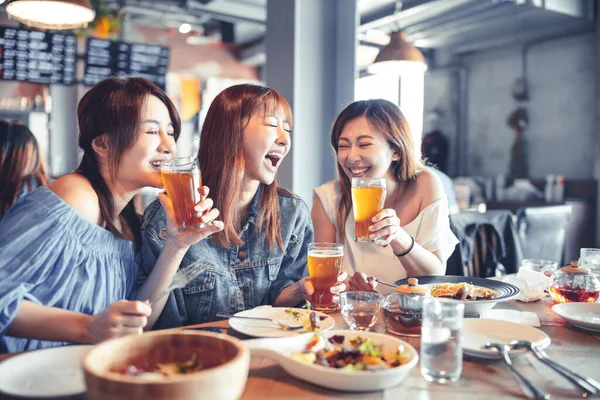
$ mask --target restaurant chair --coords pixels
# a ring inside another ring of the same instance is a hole
[[[570,205],[558,205],[554,206],[532,207],[519,208],[516,213],[517,219],[517,229],[525,259],[541,259],[555,261],[561,264],[564,262],[564,256],[565,252],[567,231],[572,210]]]

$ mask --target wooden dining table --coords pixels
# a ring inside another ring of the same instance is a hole
[[[441,384],[429,383],[421,377],[419,365],[414,368],[403,382],[397,386],[383,391],[343,392],[326,389],[295,378],[288,374],[272,360],[262,357],[251,357],[249,375],[242,399],[390,399],[394,398],[415,399],[439,399],[448,400],[529,398],[526,391],[502,360],[484,360],[464,356],[462,375],[455,384]],[[526,303],[511,301],[497,304],[494,309],[502,309],[535,312],[541,324],[539,328],[550,336],[552,341],[546,351],[552,359],[578,373],[600,381],[600,334],[576,328],[550,310],[554,303],[547,297],[536,302]],[[528,354],[513,358],[514,364],[520,372],[548,393],[555,399],[582,398],[582,392],[562,377],[541,363],[532,355]],[[197,327],[216,327],[229,334],[244,340],[250,339],[230,329],[227,320],[193,326]],[[340,313],[332,313],[336,329],[348,328]],[[420,346],[420,338],[403,338],[418,350]],[[385,331],[383,323],[380,319],[375,326],[375,331]],[[0,361],[13,355],[0,355]],[[0,394],[0,400],[10,398]]]

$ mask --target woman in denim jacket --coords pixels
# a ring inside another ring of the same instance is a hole
[[[223,231],[192,246],[184,256],[182,266],[201,260],[207,269],[185,288],[172,292],[154,328],[167,328],[213,321],[216,313],[232,314],[264,304],[276,306],[293,306],[310,297],[314,290],[306,275],[308,245],[313,239],[313,231],[308,209],[305,203],[292,193],[277,186],[275,176],[278,168],[290,148],[290,137],[292,121],[291,110],[286,100],[273,89],[245,84],[231,87],[220,93],[211,104],[203,126],[198,156],[202,171],[203,183],[210,188],[215,207],[219,209],[224,223]],[[156,201],[146,209],[142,231],[142,262],[140,282],[150,273],[164,244],[164,208]],[[336,294],[345,289],[343,284],[332,287],[332,293]]]

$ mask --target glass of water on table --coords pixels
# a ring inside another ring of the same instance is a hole
[[[422,321],[420,356],[422,377],[429,382],[442,383],[456,382],[460,377],[462,370],[462,337],[464,310],[464,304],[454,300],[433,298],[424,299]]]

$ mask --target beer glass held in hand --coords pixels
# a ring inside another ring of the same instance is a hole
[[[314,292],[311,299],[313,309],[321,311],[334,311],[336,308],[336,304],[333,300],[333,295],[330,288],[338,284],[337,280],[342,271],[342,263],[344,254],[343,245],[334,243],[310,243],[308,253],[308,271],[311,282],[314,288]]]
[[[202,186],[202,181],[200,167],[198,161],[195,157],[186,157],[170,160],[161,164],[161,177],[167,194],[170,199],[173,206],[174,216],[179,232],[192,231],[206,227],[199,219],[203,216],[197,213],[194,206],[202,199],[198,189]]]
[[[362,243],[375,243],[369,237],[369,233],[368,229],[373,223],[372,218],[383,210],[386,196],[386,182],[384,178],[379,178],[375,179],[369,178],[352,178],[352,186],[351,190],[355,224],[355,241]]]

